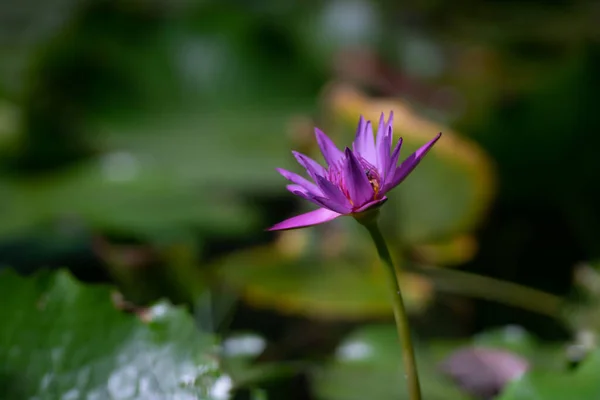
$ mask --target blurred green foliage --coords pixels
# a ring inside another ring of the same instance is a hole
[[[317,392],[325,399],[358,399],[371,396],[383,399],[408,398],[404,384],[400,377],[401,362],[399,358],[401,351],[394,326],[390,325],[371,325],[354,332],[342,341],[336,351],[334,359],[323,368],[319,367],[315,370]],[[532,364],[531,369],[537,373],[551,375],[565,370],[564,350],[558,346],[541,345],[528,333],[522,329],[514,326],[493,330],[477,335],[469,340],[439,340],[435,342],[417,344],[417,351],[420,375],[423,386],[424,397],[434,399],[463,399],[470,398],[456,389],[448,378],[442,375],[440,364],[456,349],[471,347],[478,349],[489,349],[502,350],[522,356]],[[481,369],[472,371],[473,386],[477,385],[477,379],[481,379],[482,365],[475,365],[471,367]],[[498,374],[502,367],[497,362]],[[592,386],[591,376],[588,382]]]
[[[398,344],[396,329],[392,326],[380,326],[376,325],[367,327],[353,333],[342,341],[336,351],[334,359],[325,366],[314,371],[316,375],[315,386],[320,398],[327,399],[363,399],[369,397],[383,399],[408,399],[407,392],[401,368],[401,350]],[[440,375],[436,374],[436,362],[430,355],[418,353],[418,358],[420,378],[422,382],[423,396],[428,399],[467,399],[462,393]]]
[[[529,373],[517,381],[507,387],[504,394],[498,398],[502,400],[509,400],[539,398],[551,400],[571,399],[575,398],[586,399],[592,399],[597,397],[600,392],[600,386],[597,379],[598,372],[600,371],[600,360],[597,350],[575,371],[560,374],[554,373]]]
[[[383,227],[400,268],[416,331],[426,396],[432,399],[467,398],[466,392],[442,374],[438,363],[463,346],[490,346],[528,359],[532,369],[507,387],[502,399],[594,399],[599,397],[596,340],[599,291],[593,261],[600,258],[598,232],[600,195],[596,157],[600,114],[596,111],[600,60],[598,9],[592,2],[395,2],[362,0],[321,2],[161,1],[26,0],[0,3],[0,270],[0,286],[0,398],[82,398],[123,389],[115,398],[142,398],[144,389],[157,396],[275,399],[401,398],[404,393],[394,331],[380,322],[391,317],[375,254],[361,227],[346,219],[306,230],[272,235],[262,229],[308,207],[284,190],[285,181],[273,169],[282,167],[300,172],[289,150],[295,149],[319,158],[311,127],[322,127],[340,146],[350,143],[359,114],[376,120],[381,112],[396,111],[395,134],[405,139],[404,157],[441,130],[445,135],[416,171],[392,194],[383,211]],[[41,269],[71,270],[23,277]],[[110,303],[111,290],[119,293],[116,306]],[[522,324],[528,331],[496,326]]]

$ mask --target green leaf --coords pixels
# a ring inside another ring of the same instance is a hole
[[[184,6],[198,13],[177,12],[163,19],[164,7],[144,2],[126,10],[110,5],[83,7],[81,16],[69,28],[68,33],[40,55],[34,71],[42,79],[30,95],[33,99],[51,97],[58,91],[62,94],[56,110],[50,108],[45,116],[51,122],[69,121],[70,132],[98,152],[98,156],[66,172],[44,174],[43,179],[17,182],[6,179],[2,182],[4,199],[0,199],[0,235],[8,235],[65,215],[78,217],[95,228],[118,229],[142,234],[176,230],[198,229],[229,236],[260,229],[257,209],[246,203],[249,196],[266,196],[285,192],[285,180],[273,169],[293,162],[287,133],[290,117],[312,110],[317,88],[312,75],[271,63],[255,51],[264,48],[264,40],[257,32],[256,19],[244,12],[232,12],[228,8]],[[77,90],[62,91],[63,81],[71,70],[86,71]],[[39,140],[32,139],[28,130],[24,136],[34,148]],[[112,26],[99,37],[97,29],[105,24]],[[76,105],[77,119],[73,121],[71,104]],[[144,15],[157,13],[158,19],[147,20]],[[56,114],[64,109],[70,110],[68,117]],[[26,116],[31,104],[22,104]],[[82,60],[94,68],[81,67]],[[89,47],[90,40],[100,45]]]
[[[224,368],[236,383],[236,387],[251,387],[257,383],[285,378],[300,372],[303,366],[297,362],[279,362],[257,363],[256,359],[263,351],[266,346],[266,342],[264,338],[255,334],[238,332],[226,339],[223,343]]]
[[[216,233],[234,235],[256,226],[258,219],[256,214],[252,209],[230,193],[195,186],[197,181],[179,182],[154,163],[146,165],[131,154],[122,153],[116,155],[119,161],[110,156],[91,161],[67,172],[37,180],[5,181],[0,183],[4,190],[0,215],[3,223],[0,229],[0,236],[5,236],[49,222],[56,222],[65,217],[74,217],[95,228],[126,230],[132,232],[156,235],[166,231],[185,231],[196,227]],[[118,174],[126,174],[121,179]],[[124,165],[115,165],[125,161]]]
[[[430,351],[441,359],[450,355],[453,351],[467,346],[488,348],[493,349],[502,350],[519,355],[528,360],[536,369],[540,369],[546,371],[559,371],[565,366],[565,357],[564,348],[560,345],[549,343],[540,344],[537,339],[522,327],[509,325],[504,327],[485,331],[475,335],[469,340],[464,340],[436,341],[430,345]]]
[[[356,330],[340,343],[333,359],[322,368],[317,368],[314,373],[315,379],[315,389],[321,399],[328,400],[346,400],[370,398],[384,399],[408,399],[406,387],[402,378],[401,349],[398,343],[397,333],[394,325],[371,325]],[[425,343],[419,341],[419,336],[415,337],[418,364],[424,399],[456,400],[470,398],[465,394],[447,377],[442,374],[440,367],[443,361],[455,351],[468,346],[482,347],[503,350],[516,353],[527,358],[534,370],[549,374],[564,370],[564,350],[561,346],[541,344],[526,331],[515,325],[476,334],[472,339],[460,340],[429,340]],[[539,399],[548,399],[543,396]]]
[[[0,3],[0,16],[2,16],[2,27],[0,31],[0,90],[15,95],[19,93],[27,83],[27,73],[34,59],[39,46],[56,36],[72,19],[79,10],[81,2],[74,0],[52,0],[47,2],[29,1],[23,2],[18,9],[11,4],[4,2]],[[53,18],[48,18],[48,13],[53,13]]]
[[[290,118],[306,109],[306,100],[295,104],[279,105],[265,104],[243,111],[238,107],[227,107],[225,111],[189,109],[149,115],[135,112],[125,117],[101,118],[90,122],[90,130],[95,131],[94,146],[103,151],[99,156],[67,171],[36,179],[14,182],[8,179],[0,181],[4,197],[0,201],[0,237],[64,216],[76,216],[94,227],[125,230],[146,234],[178,229],[182,230],[199,228],[215,234],[236,235],[259,229],[258,210],[246,202],[240,193],[255,195],[274,194],[285,191],[285,181],[275,170],[276,166],[285,167],[294,162],[285,133]]]
[[[470,235],[456,235],[450,239],[441,241],[431,242],[420,245],[415,245],[413,249],[420,259],[436,265],[453,266],[463,264],[471,260],[478,250],[477,242],[474,236]]]
[[[295,162],[289,147],[289,139],[285,132],[291,117],[307,109],[306,102],[285,105],[257,104],[250,111],[236,106],[228,106],[226,110],[182,110],[165,115],[135,116],[125,119],[110,119],[98,122],[96,142],[98,147],[111,151],[124,152],[139,160],[140,173],[147,167],[149,173],[162,180],[170,180],[172,185],[192,187],[205,196],[217,193],[246,190],[259,193],[265,190],[284,189],[285,180],[275,171],[275,167]]]
[[[360,400],[365,399],[396,400],[409,398],[402,370],[402,353],[394,326],[390,325],[374,325],[360,329],[352,334],[341,343],[337,349],[334,359],[327,364],[324,369],[317,369],[314,374],[315,390],[321,400]],[[457,388],[436,371],[437,360],[423,348],[417,348],[418,366],[423,393],[423,397],[429,400],[455,400],[468,399]]]
[[[376,255],[374,248],[363,231],[362,241],[357,231],[364,229],[351,219],[335,221],[325,226],[308,230],[281,233],[277,245],[237,253],[222,260],[219,266],[219,274],[228,283],[239,290],[246,301],[259,307],[276,309],[280,312],[330,318],[353,319],[378,316],[391,316],[392,312],[385,272]],[[402,285],[407,306],[412,311],[420,310],[431,297],[431,288],[428,282],[419,276],[407,273],[402,275]]]
[[[600,398],[600,381],[598,377],[600,374],[600,351],[596,350],[574,372],[564,371],[561,373],[553,373],[534,371],[527,373],[521,378],[508,386],[498,400],[524,400],[533,399],[556,400],[569,400],[573,399],[584,400],[594,400]]]
[[[181,113],[176,115],[153,118],[132,117],[126,120],[107,120],[98,124],[97,146],[106,150],[104,155],[66,173],[41,181],[27,181],[9,185],[12,190],[4,200],[7,204],[0,213],[3,221],[0,233],[9,234],[15,230],[65,215],[75,215],[98,228],[113,228],[145,233],[163,232],[167,230],[200,228],[213,234],[236,235],[259,229],[258,211],[245,201],[240,192],[261,195],[285,190],[285,182],[275,170],[275,166],[283,166],[293,161],[284,133],[288,118],[295,113],[293,109],[277,112],[272,109],[254,110],[250,113],[241,113],[234,109],[223,113]]]
[[[66,272],[27,278],[6,271],[0,274],[0,292],[3,298],[3,305],[0,309],[0,398],[75,399],[86,398],[143,399],[154,398],[209,399],[215,385],[228,377],[221,376],[217,360],[213,354],[215,343],[213,338],[196,330],[193,321],[185,311],[165,303],[159,303],[142,314],[142,319],[116,310],[110,300],[110,288],[103,286],[85,286],[78,283]]]

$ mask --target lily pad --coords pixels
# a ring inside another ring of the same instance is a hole
[[[324,233],[320,228],[282,233],[276,246],[259,248],[235,254],[224,259],[219,267],[219,273],[226,282],[240,290],[244,299],[255,306],[276,309],[282,312],[328,318],[352,319],[368,317],[392,316],[392,312],[385,272],[377,257],[365,231],[363,240],[353,234],[352,226],[363,229],[351,219],[349,224],[339,221],[331,222]],[[407,307],[412,311],[417,311],[426,305],[432,294],[429,282],[417,276],[405,272],[401,278]],[[340,224],[344,226],[337,229]]]
[[[439,132],[443,132],[443,136],[411,175],[390,195],[390,200],[382,211],[388,213],[388,219],[398,221],[396,227],[404,241],[412,243],[422,243],[441,240],[456,235],[468,233],[478,226],[485,214],[495,193],[495,175],[492,163],[487,155],[478,145],[446,127],[439,125],[420,116],[406,104],[400,100],[372,99],[367,97],[350,87],[336,85],[327,92],[325,98],[326,105],[332,110],[335,122],[343,122],[344,132],[354,132],[347,127],[355,125],[360,114],[373,121],[377,121],[382,112],[394,111],[394,135],[404,139],[401,159],[406,157],[429,140]],[[339,140],[348,143],[354,138],[346,133]]]
[[[264,338],[255,334],[245,333],[237,333],[227,338],[223,343],[223,358],[224,368],[236,383],[236,387],[251,387],[260,382],[271,381],[289,377],[300,372],[304,366],[297,362],[279,362],[257,363],[256,359],[266,347],[266,342]]]
[[[322,369],[317,369],[314,374],[314,389],[320,399],[329,400],[379,399],[383,400],[392,399],[409,399],[402,368],[402,353],[394,326],[390,325],[373,325],[360,329],[353,333],[338,346],[334,358]],[[432,400],[457,400],[468,399],[456,387],[437,372],[436,367],[437,360],[430,354],[422,348],[417,348],[417,357],[423,397]]]
[[[154,398],[209,399],[213,397],[211,392],[225,376],[221,374],[214,352],[214,338],[197,330],[190,316],[183,310],[164,303],[157,304],[143,313],[142,317],[117,311],[111,302],[109,286],[85,286],[77,282],[67,272],[24,278],[5,270],[0,276],[0,289],[3,299],[3,306],[0,311],[0,397],[8,399],[25,398],[50,399],[143,399]]]
[[[144,167],[144,161],[153,170],[148,172],[164,179],[168,178],[173,184],[190,186],[207,195],[218,193],[226,189],[239,191],[244,190],[259,193],[264,190],[283,189],[285,181],[275,172],[275,167],[293,163],[289,147],[288,126],[292,117],[308,109],[305,101],[294,104],[274,106],[270,104],[255,105],[251,110],[244,110],[237,106],[228,106],[228,110],[189,110],[171,115],[135,117],[127,119],[114,119],[99,121],[96,126],[98,134],[95,139],[96,145],[103,149],[130,154],[141,162],[140,167]]]
[[[507,385],[523,376],[530,368],[539,371],[562,371],[566,366],[564,349],[560,346],[549,344],[540,344],[530,333],[518,326],[507,326],[502,328],[486,331],[474,336],[469,342],[442,343],[436,342],[431,348],[433,352],[444,356],[444,361],[438,365],[446,376],[458,384],[467,392],[479,397],[488,398],[502,391]]]
[[[450,239],[439,242],[433,242],[414,246],[415,253],[420,259],[436,265],[454,266],[462,264],[471,260],[478,250],[477,240],[471,235],[458,235]]]
[[[552,373],[536,371],[532,371],[511,384],[506,388],[499,400],[518,400],[533,399],[556,400],[568,400],[572,399],[585,400],[592,400],[600,398],[600,381],[598,377],[600,373],[600,351],[596,350],[574,371],[564,371],[561,373]]]
[[[125,181],[114,180],[107,175],[101,159],[89,163],[69,172],[40,180],[22,180],[18,182],[6,181],[2,182],[4,196],[0,213],[3,223],[0,229],[0,236],[5,236],[50,222],[59,222],[63,219],[77,219],[94,228],[118,229],[153,234],[162,230],[187,229],[198,227],[216,232],[234,234],[245,231],[257,224],[257,215],[246,205],[227,193],[213,193],[208,196],[202,188],[192,188],[169,181],[167,176],[153,175],[158,167],[154,166]]]
[[[263,39],[255,35],[256,23],[250,14],[232,13],[226,8],[217,7],[194,14],[178,12],[164,20],[146,21],[145,12],[164,14],[165,8],[145,5],[126,10],[108,5],[82,7],[81,14],[52,46],[40,50],[32,73],[39,75],[40,83],[31,88],[30,98],[51,98],[71,70],[80,71],[81,63],[90,62],[94,67],[86,71],[79,90],[64,92],[57,105],[57,110],[70,109],[70,104],[77,105],[78,123],[68,128],[99,156],[64,172],[45,171],[43,178],[15,183],[7,178],[0,182],[5,199],[0,200],[1,235],[13,233],[65,215],[78,217],[94,227],[119,229],[137,232],[200,229],[230,236],[258,228],[257,208],[244,203],[249,196],[268,196],[285,190],[284,183],[274,168],[291,162],[288,129],[289,118],[312,109],[317,86],[303,83],[313,77],[268,62],[254,50],[264,47]],[[22,144],[31,140],[31,127],[23,123]],[[52,112],[52,107],[46,116],[49,121],[73,120]],[[98,36],[97,25],[107,22],[114,28]],[[25,101],[22,114],[27,116],[31,105]],[[131,40],[131,30],[136,32],[136,40]],[[87,46],[90,41],[98,42],[98,46]]]
[[[402,376],[402,353],[398,340],[395,325],[366,325],[352,333],[340,343],[332,360],[322,368],[316,368],[314,372],[314,389],[320,398],[326,400],[346,400],[372,398],[384,399],[409,399]],[[443,363],[454,351],[468,347],[501,350],[520,356],[528,360],[534,370],[554,374],[564,369],[564,353],[560,346],[541,345],[528,332],[517,326],[509,326],[481,333],[471,339],[451,340],[430,340],[426,343],[419,341],[419,336],[415,336],[416,351],[423,395],[427,399],[454,400],[471,399],[463,392],[447,377],[442,374]],[[544,400],[551,397],[538,397]]]
[[[516,325],[509,325],[503,327],[485,331],[477,334],[468,340],[437,340],[430,345],[429,349],[436,358],[442,359],[447,357],[456,349],[467,347],[493,349],[509,352],[527,359],[533,367],[546,371],[560,371],[566,365],[565,350],[562,346],[551,343],[541,343],[525,329]]]

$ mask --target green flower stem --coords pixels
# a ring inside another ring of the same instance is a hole
[[[415,356],[411,336],[408,318],[398,280],[398,275],[387,246],[379,228],[377,222],[378,210],[374,210],[365,215],[356,216],[357,221],[366,227],[375,243],[380,259],[384,262],[387,273],[387,279],[392,297],[392,302],[396,325],[402,349],[403,362],[405,371],[405,375],[408,385],[409,394],[411,400],[421,400],[421,392]]]

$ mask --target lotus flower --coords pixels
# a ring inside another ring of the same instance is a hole
[[[374,137],[371,122],[360,118],[352,150],[346,147],[344,151],[339,150],[328,136],[315,127],[316,138],[327,165],[327,169],[310,158],[298,152],[292,152],[299,163],[306,171],[312,182],[297,174],[283,169],[277,169],[280,174],[292,183],[286,187],[291,192],[321,207],[316,210],[290,218],[273,226],[268,230],[283,230],[301,228],[327,222],[341,216],[354,216],[381,205],[387,200],[386,194],[401,183],[412,171],[440,137],[440,133],[397,166],[402,142],[401,137],[392,151],[393,112],[391,112],[386,123],[382,112],[376,139]]]

